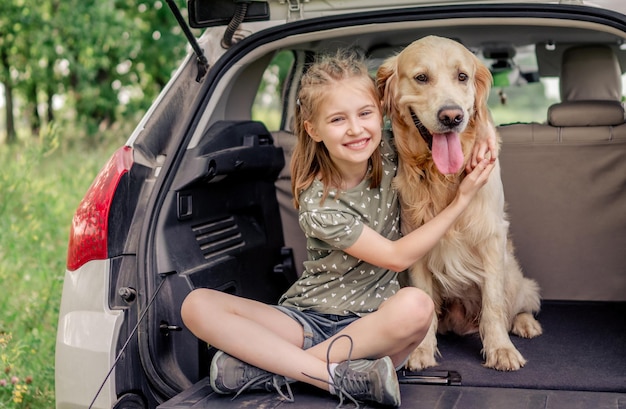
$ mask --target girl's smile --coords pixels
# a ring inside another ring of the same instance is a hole
[[[347,148],[358,150],[365,148],[370,140],[372,139],[368,138],[365,138],[360,140],[351,142],[344,144]]]

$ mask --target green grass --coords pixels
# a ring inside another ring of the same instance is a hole
[[[68,132],[51,127],[43,131],[41,137],[9,147],[0,144],[0,286],[1,290],[0,305],[0,408],[54,409],[54,352],[58,313],[64,274],[69,230],[73,214],[79,202],[99,170],[113,151],[122,144],[122,140],[102,144],[96,148],[87,148],[80,143],[68,144],[74,147],[63,146],[61,142]]]

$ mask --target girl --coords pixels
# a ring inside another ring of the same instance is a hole
[[[219,350],[212,360],[210,371],[211,386],[218,393],[239,393],[246,389],[275,389],[284,396],[281,387],[285,386],[290,395],[289,382],[302,381],[336,394],[341,399],[366,400],[392,406],[400,406],[400,392],[395,370],[403,364],[410,353],[423,340],[433,317],[433,303],[426,293],[414,287],[399,288],[398,275],[430,250],[446,232],[486,181],[494,165],[487,159],[480,161],[464,180],[454,201],[433,220],[404,237],[400,235],[399,203],[392,182],[396,172],[396,157],[389,132],[382,132],[382,112],[375,85],[364,63],[355,54],[324,58],[311,66],[301,80],[296,116],[297,145],[292,158],[292,190],[301,226],[307,237],[308,258],[303,275],[281,298],[277,307],[209,289],[195,289],[184,300],[181,313],[185,324],[194,334]],[[482,152],[495,144],[488,136],[482,140]]]

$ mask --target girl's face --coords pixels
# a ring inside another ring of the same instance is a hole
[[[344,176],[353,175],[359,172],[365,173],[369,159],[381,141],[381,132],[382,118],[378,103],[374,98],[370,90],[366,89],[360,81],[353,79],[348,79],[328,87],[320,104],[317,114],[309,121],[304,121],[304,128],[313,140],[324,143],[333,161]]]

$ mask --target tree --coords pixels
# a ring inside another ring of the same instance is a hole
[[[73,113],[67,116],[79,123],[89,138],[102,129],[146,109],[167,82],[186,51],[186,40],[169,10],[161,1],[137,3],[118,0],[36,0],[5,0],[0,3],[0,82],[4,85],[5,99],[7,142],[16,141],[16,123],[14,115],[26,122],[31,133],[36,135],[43,123],[52,121],[56,118],[53,103],[55,99],[64,101],[64,110]],[[177,0],[183,6],[185,0]]]
[[[18,7],[12,2],[0,2],[0,82],[4,85],[5,101],[6,135],[6,142],[10,144],[15,142],[16,138],[15,122],[13,113],[14,109],[13,95],[14,91],[14,80],[12,77],[12,60],[17,52],[14,42],[16,39],[16,31],[19,31],[19,26],[16,27],[16,22],[20,21],[19,17],[20,11]]]

